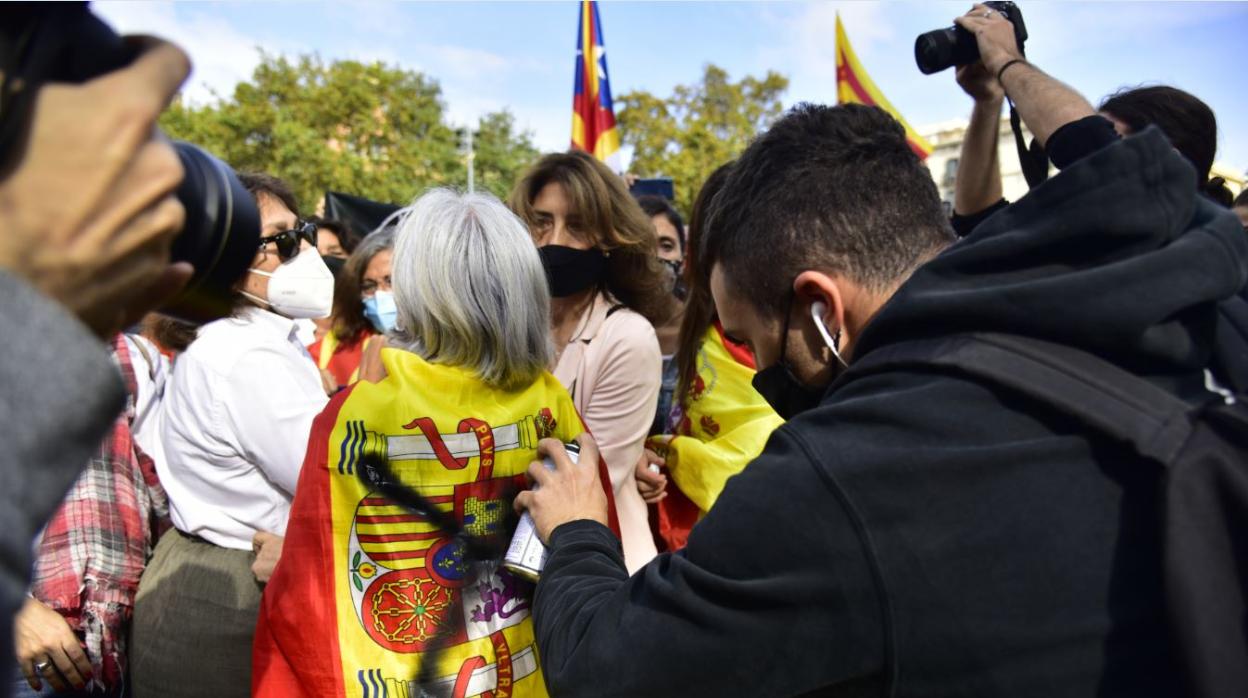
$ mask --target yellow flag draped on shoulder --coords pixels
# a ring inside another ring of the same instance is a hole
[[[378,383],[360,382],[336,396],[314,423],[308,451],[292,506],[281,563],[265,590],[253,653],[253,695],[268,698],[300,696],[406,697],[422,695],[417,676],[429,679],[422,688],[447,696],[546,696],[530,613],[533,587],[496,565],[468,566],[461,538],[452,538],[428,517],[396,504],[373,486],[365,455],[385,456],[395,478],[456,521],[472,538],[504,535],[508,501],[524,485],[526,468],[535,459],[538,440],[549,436],[568,443],[584,430],[566,389],[548,372],[524,390],[505,392],[488,386],[466,369],[429,363],[409,352],[386,348],[380,353],[388,376]]]
[[[880,107],[896,119],[905,129],[907,140],[911,148],[922,160],[932,153],[932,147],[923,137],[918,134],[891,104],[871,79],[859,61],[850,44],[838,13],[836,20],[836,56],[838,104],[860,104]]]
[[[755,370],[753,358],[745,348],[731,345],[716,322],[708,330],[699,346],[697,374],[687,393],[681,397],[682,418],[676,428],[677,434],[664,444],[661,437],[652,442],[664,456],[675,487],[659,505],[659,534],[671,549],[682,547],[692,525],[710,510],[729,478],[738,473],[761,452],[769,436],[783,421],[751,385]]]

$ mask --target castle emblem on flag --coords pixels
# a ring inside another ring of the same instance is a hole
[[[478,639],[519,623],[530,613],[526,585],[501,567],[472,579],[464,560],[462,546],[425,516],[402,507],[374,490],[366,493],[357,503],[350,531],[347,569],[354,608],[363,629],[379,646],[397,653],[423,653],[436,636],[443,643],[456,644]],[[548,408],[522,420],[496,429],[479,419],[461,419],[456,433],[439,433],[430,418],[416,418],[403,427],[417,433],[381,434],[367,430],[362,423],[350,423],[340,449],[339,473],[349,477],[368,452],[388,458],[395,476],[433,505],[458,520],[466,533],[477,538],[504,534],[505,515],[515,492],[525,486],[524,475],[493,479],[492,468],[497,453],[514,449],[534,449],[538,441],[554,433],[557,425]],[[447,470],[464,470],[472,459],[478,460],[475,480],[455,485],[422,484],[420,473],[432,460]],[[453,601],[458,590],[460,603]]]

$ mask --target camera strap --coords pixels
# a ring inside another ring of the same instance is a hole
[[[1010,109],[1010,123],[1014,135],[1020,166],[1029,189],[1033,189],[1048,178],[1049,162],[1047,154],[1043,146],[1034,136],[1029,149],[1026,144],[1022,131],[1021,118],[1012,99],[1006,94]]]

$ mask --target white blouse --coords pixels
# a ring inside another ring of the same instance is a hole
[[[177,358],[162,408],[163,463],[157,461],[157,471],[169,497],[173,524],[180,530],[226,548],[251,550],[253,535],[260,530],[284,535],[293,494],[307,447],[312,420],[328,403],[317,368],[298,338],[295,321],[258,308],[247,309],[239,316],[206,324],[186,352]]]

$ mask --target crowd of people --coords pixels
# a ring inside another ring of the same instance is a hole
[[[979,4],[957,22],[976,38],[981,60],[958,70],[957,81],[975,103],[959,163],[952,219],[899,124],[876,107],[798,105],[703,183],[687,220],[663,197],[632,197],[625,179],[585,152],[550,153],[531,165],[504,202],[489,195],[427,190],[371,232],[308,216],[277,172],[239,175],[260,213],[260,242],[223,318],[197,326],[153,312],[191,276],[167,255],[184,215],[173,196],[180,168],[151,126],[189,69],[178,48],[150,41],[130,66],[41,100],[22,161],[0,181],[0,318],[12,331],[0,370],[4,432],[3,601],[12,623],[13,696],[175,696],[1216,695],[1248,676],[1247,642],[1217,643],[1176,589],[1165,459],[1113,429],[1120,406],[1069,376],[1185,406],[1183,424],[1217,420],[1219,440],[1243,453],[1248,427],[1238,399],[1248,391],[1248,198],[1209,178],[1218,136],[1215,114],[1195,96],[1169,85],[1118,91],[1098,107],[1021,56],[1009,20]],[[996,127],[1007,97],[1059,171],[1016,203],[1002,199]],[[522,514],[549,549],[543,570],[503,561]],[[88,105],[96,117],[67,136],[60,128]],[[1230,546],[1219,567],[1243,568],[1245,549]],[[1243,612],[1241,595],[1217,601],[1233,617]]]

